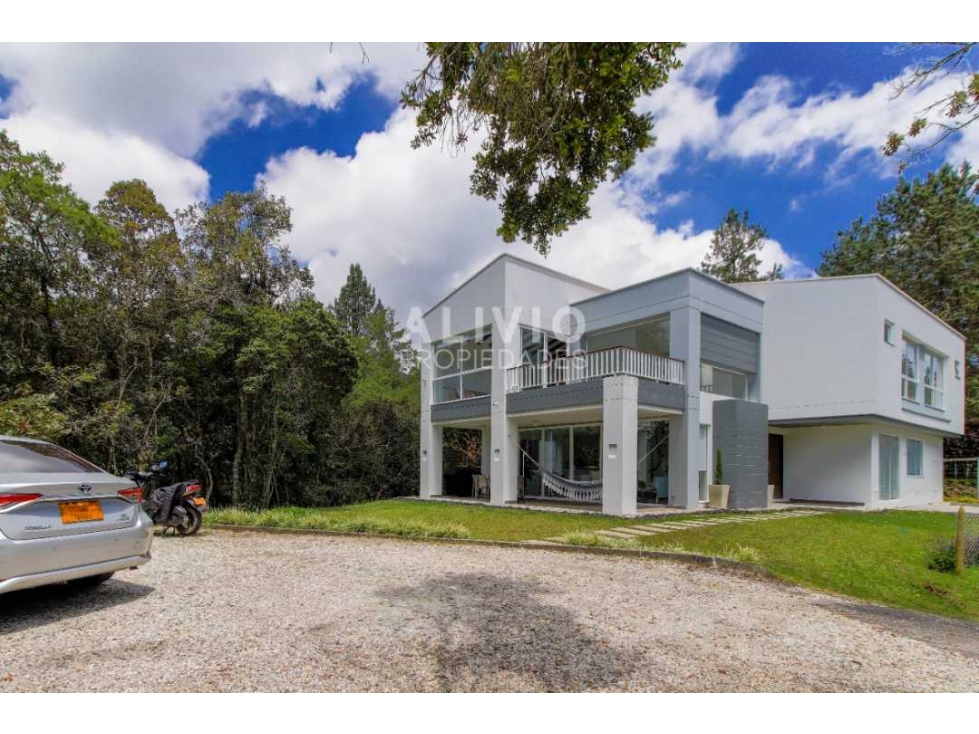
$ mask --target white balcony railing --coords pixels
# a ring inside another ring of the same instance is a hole
[[[590,379],[615,375],[628,375],[655,381],[680,385],[684,384],[684,361],[648,353],[625,347],[614,347],[606,349],[553,359],[544,363],[523,365],[509,369],[507,373],[507,392],[516,392],[527,389],[577,382]]]

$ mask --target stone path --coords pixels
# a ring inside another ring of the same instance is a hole
[[[751,523],[809,516],[821,515],[826,513],[819,510],[795,510],[769,513],[747,513],[714,518],[707,515],[697,519],[666,521],[640,525],[618,527],[607,530],[594,531],[595,535],[611,538],[622,539],[632,539],[645,536],[650,536],[697,528],[728,524]],[[549,542],[562,542],[560,537],[546,539]]]

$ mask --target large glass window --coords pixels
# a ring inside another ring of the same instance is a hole
[[[491,334],[487,331],[453,339],[436,346],[433,353],[434,361],[433,402],[439,403],[491,395],[492,339]]]
[[[644,503],[657,503],[664,504],[668,502],[669,486],[669,421],[652,421],[639,424],[637,439],[637,501]]]
[[[542,485],[540,474],[535,461],[547,472],[564,478],[579,481],[596,481],[601,479],[601,425],[579,425],[528,429],[520,430],[520,446],[526,454],[521,453],[521,472],[524,496],[544,497],[553,496]]]
[[[907,474],[910,476],[923,476],[923,443],[919,440],[907,439]]]
[[[567,355],[567,345],[565,341],[539,330],[528,327],[521,327],[521,364],[527,364],[538,365],[550,360],[556,359]]]
[[[741,399],[747,399],[747,375],[737,372],[701,363],[701,391]]]
[[[570,478],[570,463],[571,459],[570,428],[556,428],[544,430],[543,457],[542,464],[547,471],[564,478]]]
[[[601,430],[599,426],[578,426],[573,429],[573,479],[579,481],[592,481],[601,479],[601,447],[600,440]]]
[[[902,398],[917,402],[918,398],[920,378],[918,374],[917,359],[917,345],[905,340],[902,349]]]
[[[905,336],[902,349],[902,397],[906,400],[923,404],[929,407],[940,409],[944,407],[943,379],[944,367],[944,357]]]
[[[587,350],[596,351],[617,347],[627,347],[648,353],[669,356],[670,342],[670,330],[669,315],[624,328],[587,335]]]

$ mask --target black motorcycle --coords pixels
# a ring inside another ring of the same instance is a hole
[[[123,475],[138,483],[143,490],[144,499],[141,506],[155,524],[164,527],[164,534],[169,527],[182,536],[195,535],[201,528],[203,514],[209,510],[206,500],[201,494],[202,488],[198,480],[193,480],[161,486],[167,472],[168,462],[160,462],[151,466],[147,472],[129,470]]]

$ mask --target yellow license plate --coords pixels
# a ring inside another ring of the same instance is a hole
[[[96,500],[87,500],[83,501],[78,501],[60,502],[59,507],[62,523],[67,524],[95,521],[100,521],[104,519],[103,509],[100,502]]]
[[[200,497],[196,497],[193,501],[196,506],[201,507],[206,507],[206,501],[204,498]]]

